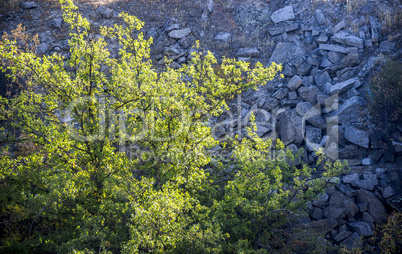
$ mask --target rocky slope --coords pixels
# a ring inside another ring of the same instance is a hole
[[[351,167],[351,174],[342,177],[335,189],[329,189],[323,197],[309,206],[310,217],[304,226],[321,229],[334,244],[342,244],[350,248],[362,244],[360,237],[372,236],[376,225],[384,222],[388,212],[394,209],[401,211],[402,149],[402,123],[396,125],[391,133],[382,133],[372,120],[367,109],[367,102],[369,98],[368,81],[386,57],[401,61],[401,6],[399,1],[288,0],[252,1],[221,0],[155,1],[111,1],[81,1],[80,12],[94,25],[94,36],[98,36],[97,27],[121,22],[117,16],[122,11],[135,15],[146,22],[143,31],[146,36],[153,37],[152,56],[157,66],[163,66],[165,56],[172,60],[172,66],[178,68],[189,60],[193,45],[197,39],[205,50],[211,50],[218,59],[227,56],[254,63],[259,61],[267,65],[272,62],[282,63],[284,77],[271,83],[257,91],[250,91],[240,96],[231,103],[232,113],[215,120],[221,123],[213,134],[218,138],[234,134],[245,134],[249,113],[255,112],[259,136],[274,138],[278,137],[292,150],[305,149],[303,160],[312,164],[316,159],[314,150],[321,147],[327,155],[334,159],[346,159]],[[39,35],[40,43],[38,49],[38,54],[50,54],[57,52],[68,56],[68,29],[63,22],[60,9],[52,2],[42,1],[38,2],[22,2],[19,9],[0,15],[0,28],[2,32],[9,32],[21,23],[27,28],[28,32]],[[110,50],[117,57],[119,47],[110,40]]]

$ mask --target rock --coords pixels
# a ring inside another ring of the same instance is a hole
[[[322,131],[320,128],[316,128],[311,126],[306,126],[306,137],[307,141],[312,142],[318,144],[320,144],[321,139],[321,135]]]
[[[302,79],[298,76],[296,75],[292,77],[289,81],[287,85],[288,88],[292,91],[293,91],[299,88],[302,83]]]
[[[316,18],[319,24],[322,25],[326,23],[326,19],[324,14],[320,9],[316,9],[315,14],[316,12]]]
[[[362,220],[368,224],[373,231],[375,228],[373,221],[374,223],[374,221],[372,217],[366,212],[363,212],[362,216]]]
[[[181,45],[179,46],[185,49],[189,48],[193,43],[193,39],[192,36],[188,36],[190,37],[181,38],[183,39],[178,40],[178,44]]]
[[[180,51],[174,46],[169,46],[171,47],[166,47],[164,51],[165,55],[169,56],[173,56],[181,54],[180,53]]]
[[[284,26],[276,26],[268,28],[268,31],[271,36],[273,36],[284,33],[293,31],[299,29],[298,25],[296,23],[292,23]]]
[[[359,209],[359,211],[363,213],[364,212],[366,212],[368,208],[368,203],[366,202],[362,202],[364,203],[358,203],[357,205]]]
[[[297,100],[287,99],[283,99],[282,101],[281,99],[281,104],[283,108],[287,107],[294,108],[296,106],[299,101]]]
[[[382,196],[386,199],[387,199],[393,196],[394,195],[393,190],[391,186],[388,186],[382,189]]]
[[[45,42],[44,42],[40,44],[37,49],[37,53],[40,55],[45,54],[49,48],[49,44]]]
[[[166,29],[167,34],[168,33],[171,32],[171,31],[180,29],[180,24],[176,23],[171,25]]]
[[[292,77],[296,75],[297,73],[295,68],[291,65],[287,64],[285,67],[285,68],[282,74],[286,76]]]
[[[360,181],[359,176],[356,172],[355,174],[352,174],[344,176],[342,180],[343,180],[344,183],[348,184],[352,184],[352,186],[357,186],[357,182]]]
[[[391,207],[400,212],[402,212],[402,171],[399,167],[399,169],[391,170],[387,172],[387,176],[389,177],[389,186],[392,188],[394,195],[387,199],[387,202]]]
[[[39,7],[39,5],[37,3],[33,2],[22,2],[19,4],[22,9],[31,9]]]
[[[354,128],[356,127],[349,126],[345,128],[344,134],[346,139],[350,142],[357,145],[362,147],[367,148],[369,147],[369,133],[365,131]]]
[[[271,18],[274,23],[278,23],[283,21],[290,20],[294,19],[295,17],[293,10],[293,7],[290,5],[273,12],[273,13],[271,16]]]
[[[358,233],[355,232],[346,239],[340,243],[341,246],[345,246],[348,250],[351,250],[363,247],[363,242]]]
[[[329,205],[335,207],[343,207],[343,201],[348,198],[340,192],[336,191],[338,192],[334,192],[330,197],[329,201]]]
[[[387,218],[387,213],[386,209],[380,200],[372,193],[366,190],[362,189],[360,189],[356,198],[357,203],[362,203],[367,202],[367,211],[373,219],[376,224],[380,224],[385,222]]]
[[[314,80],[316,84],[319,88],[323,87],[326,83],[331,83],[332,81],[332,80],[329,75],[328,72],[325,71],[317,73],[314,77]]]
[[[277,99],[280,100],[286,97],[288,93],[288,89],[286,88],[278,88],[280,89],[276,90],[272,96]]]
[[[345,199],[343,203],[343,204],[345,211],[345,213],[348,217],[350,221],[350,218],[354,218],[357,213],[359,212],[359,209],[355,203],[349,199]]]
[[[355,83],[357,80],[357,78],[354,78],[341,82],[331,86],[330,91],[330,95],[332,96],[337,94],[341,94],[347,91],[351,88],[352,88]]]
[[[375,164],[374,163],[371,158],[363,158],[362,163],[362,165],[367,166]]]
[[[109,19],[113,16],[113,10],[104,6],[99,6],[97,10],[96,10],[97,12],[102,18]]]
[[[352,198],[356,196],[357,196],[357,191],[353,189],[347,185],[340,183],[335,187],[337,188],[341,193],[347,197]],[[345,202],[349,202],[351,200],[347,199],[344,199],[343,205],[340,207],[349,207],[349,203],[347,206]],[[353,184],[352,182],[352,186],[358,186]]]
[[[60,29],[62,25],[63,19],[61,18],[56,18],[48,22],[48,26],[52,28],[56,28]]]
[[[340,22],[331,29],[333,30],[331,30],[333,34],[335,34],[345,27],[345,21],[343,20]]]
[[[317,207],[314,207],[313,211],[310,214],[311,218],[316,219],[314,220],[319,220],[323,219],[324,213],[323,215],[323,210]]]
[[[276,45],[275,49],[272,54],[270,59],[270,63],[274,62],[278,64],[281,63],[284,65],[290,62],[292,58],[293,58],[295,54],[297,49],[297,45],[294,43],[285,42],[281,42]]]
[[[320,43],[326,43],[328,41],[328,37],[325,33],[321,33],[319,37],[317,38],[317,42]]]
[[[324,129],[326,128],[326,123],[322,117],[321,116],[320,112],[308,102],[299,102],[296,107],[296,111],[299,115],[305,119],[312,125],[319,128]]]
[[[305,126],[303,120],[295,111],[291,110],[287,110],[278,116],[277,121],[276,130],[280,138],[285,145],[288,145],[292,143],[299,145],[304,139]]]
[[[384,54],[389,54],[393,53],[394,49],[395,49],[396,45],[394,42],[386,41],[382,41],[380,45],[378,51]]]
[[[348,237],[353,233],[351,232],[346,230],[339,233],[339,234],[334,237],[335,242],[339,243]]]
[[[329,67],[333,65],[332,62],[331,62],[326,58],[324,58],[320,65],[321,68],[325,68]]]
[[[270,97],[266,99],[262,107],[264,109],[268,111],[270,111],[274,109],[275,107],[279,105],[279,101],[276,99],[272,97]]]
[[[336,45],[330,44],[320,44],[319,47],[320,50],[332,51],[341,53],[345,54],[348,53],[348,49],[344,47]]]
[[[352,52],[345,56],[339,63],[340,66],[345,67],[352,67],[357,65],[361,63],[360,62],[359,54],[357,53]]]
[[[271,131],[271,128],[270,128],[257,124],[257,129],[256,133],[259,137],[263,137],[266,134]]]
[[[174,30],[168,33],[168,35],[170,38],[177,39],[181,39],[187,36],[191,33],[191,29],[189,28],[183,28],[185,29],[175,30]]]
[[[396,152],[402,152],[402,143],[400,142],[398,142],[394,140],[393,139],[392,144]]]
[[[327,219],[320,220],[314,221],[313,221],[305,226],[308,228],[310,228],[314,230],[315,232],[325,234],[329,232],[334,229],[337,225],[338,224],[336,220],[331,218]]]
[[[342,208],[329,206],[330,207],[325,208],[324,213],[325,218],[332,218],[336,220],[337,219],[341,217],[344,217],[344,210],[346,209]]]
[[[317,103],[317,95],[319,91],[319,89],[318,88],[314,86],[309,86],[311,87],[300,87],[298,90],[298,92],[301,98],[306,101],[312,104],[312,105],[316,105]]]
[[[331,122],[335,121],[336,122],[345,124],[348,123],[353,122],[360,118],[360,114],[361,108],[363,104],[363,100],[362,98],[358,96],[354,96],[345,102],[337,109],[334,112],[330,113],[328,119],[327,117],[327,122]]]
[[[216,40],[222,43],[227,43],[229,42],[231,38],[231,34],[227,32],[222,32],[218,34],[215,38],[215,40]]]
[[[360,38],[353,35],[351,35],[344,31],[339,31],[339,32],[335,34],[332,38],[332,40],[338,43],[360,48],[361,50],[363,47],[363,40]]]
[[[309,75],[308,74],[309,72],[312,66],[313,65],[311,65],[306,62],[302,63],[304,64],[301,64],[297,70],[297,74],[301,76]]]
[[[239,57],[258,57],[259,53],[258,49],[256,48],[241,48],[237,51],[236,56]]]
[[[370,16],[371,35],[371,40],[374,44],[379,42],[379,40],[381,36],[381,30],[382,32],[381,24],[376,17]]]
[[[352,231],[356,232],[361,236],[365,237],[374,235],[374,234],[368,223],[361,221],[356,221],[358,222],[354,222],[348,223],[348,225],[352,230]]]

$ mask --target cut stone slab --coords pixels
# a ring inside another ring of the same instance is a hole
[[[282,26],[277,26],[268,28],[268,31],[271,36],[273,36],[284,33],[294,31],[300,28],[298,26],[296,23],[293,23],[288,25]]]
[[[283,21],[295,19],[293,8],[291,5],[289,5],[274,12],[271,16],[272,21],[275,23],[283,22]]]
[[[293,91],[299,88],[302,83],[302,79],[297,75],[296,75],[292,77],[289,81],[287,85],[288,88],[292,91]]]
[[[258,57],[259,53],[258,49],[256,48],[241,48],[237,51],[236,56],[239,57]]]
[[[350,34],[344,31],[340,31],[333,36],[332,35],[332,40],[338,43],[339,43],[354,47],[359,47],[357,48],[362,49],[364,44],[362,39],[356,36]]]
[[[348,223],[348,225],[352,230],[352,231],[356,232],[361,236],[365,237],[374,235],[374,234],[372,230],[368,223],[362,221],[358,221],[356,222],[352,222]]]
[[[347,140],[352,143],[362,147],[367,148],[369,147],[369,133],[365,131],[357,129],[357,128],[350,126],[349,126],[345,128],[344,135]]]
[[[330,95],[342,94],[343,93],[347,91],[352,88],[355,83],[357,80],[357,78],[354,78],[341,82],[331,86],[330,91]]]
[[[170,32],[169,32],[168,36],[171,38],[176,39],[181,39],[187,36],[191,33],[191,29],[189,28],[185,28],[183,29],[178,30],[174,30]]]
[[[338,45],[328,44],[320,44],[319,47],[320,50],[332,51],[342,53],[344,54],[348,53],[348,49],[344,47]]]

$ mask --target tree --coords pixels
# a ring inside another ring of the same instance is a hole
[[[203,253],[230,252],[243,246],[247,250],[264,248],[273,215],[279,211],[296,212],[301,204],[315,196],[331,178],[342,170],[342,164],[328,164],[328,170],[321,179],[311,179],[312,168],[288,163],[287,159],[293,156],[278,142],[278,154],[271,160],[269,156],[271,140],[262,140],[249,129],[249,137],[241,141],[235,138],[220,142],[213,138],[208,119],[222,113],[230,99],[242,91],[257,88],[275,77],[282,67],[273,63],[268,69],[258,62],[252,70],[247,62],[224,59],[217,74],[213,67],[218,63],[211,53],[194,52],[190,63],[177,70],[167,66],[161,73],[154,70],[150,56],[151,38],[146,40],[140,31],[143,25],[137,18],[124,13],[120,14],[126,25],[100,28],[101,37],[95,35],[88,22],[77,11],[71,0],[61,0],[65,21],[71,28],[69,58],[61,55],[39,56],[35,54],[35,39],[30,43],[22,28],[17,29],[13,36],[5,35],[0,45],[0,55],[13,80],[23,79],[24,87],[15,97],[1,98],[2,115],[0,120],[11,125],[2,127],[2,143],[16,144],[10,147],[3,147],[0,162],[1,204],[1,235],[0,252],[42,253],[143,252],[176,252]],[[219,143],[233,151],[233,156],[225,161],[208,152]],[[119,57],[112,58],[107,47],[107,40],[117,38],[120,48]],[[239,173],[220,176],[217,172],[229,167],[235,167]],[[131,152],[135,147],[139,152],[136,158]],[[17,130],[15,136],[10,130]]]

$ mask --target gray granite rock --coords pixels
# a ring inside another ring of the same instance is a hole
[[[345,138],[350,142],[357,145],[362,147],[367,148],[369,147],[369,133],[365,131],[361,130],[358,129],[352,126],[347,126],[345,129],[344,134]]]
[[[97,12],[102,18],[109,19],[113,16],[113,10],[107,7],[102,5],[103,6],[99,6],[97,10],[96,9]]]
[[[239,57],[258,57],[259,53],[258,49],[256,48],[241,48],[237,51],[236,56]]]
[[[319,89],[318,88],[314,86],[309,86],[311,87],[300,87],[298,90],[299,96],[304,100],[312,104],[312,105],[316,105],[317,103],[317,95],[319,91]]]
[[[353,229],[351,230],[355,232],[356,232],[361,236],[365,237],[374,235],[374,234],[368,223],[362,221],[358,221],[356,222],[352,222],[348,223],[349,228]]]
[[[320,44],[319,47],[319,49],[328,51],[332,51],[342,53],[344,54],[348,53],[348,49],[344,47],[338,45],[330,44]]]
[[[362,49],[364,44],[362,39],[356,36],[350,34],[344,31],[340,31],[333,36],[332,35],[332,40],[336,42],[350,46],[357,47],[361,49]]]
[[[319,128],[324,129],[326,128],[326,123],[323,118],[322,118],[319,110],[311,105],[309,102],[299,102],[296,107],[296,111],[299,115],[305,119],[312,125]]]
[[[21,2],[20,5],[21,8],[24,9],[31,9],[39,7],[39,5],[37,3],[33,2]]]
[[[272,21],[276,23],[294,19],[295,17],[293,9],[294,8],[290,5],[273,12],[273,13],[271,16]]]
[[[290,24],[285,25],[270,27],[269,26],[268,31],[271,36],[273,36],[281,34],[288,32],[294,31],[300,28],[298,26],[296,23],[292,23]]]
[[[341,94],[348,91],[348,90],[352,88],[357,80],[357,78],[351,78],[353,79],[349,79],[343,82],[341,82],[331,86],[330,91],[330,95],[332,95],[332,96],[337,94]]]
[[[296,75],[292,77],[289,81],[287,85],[288,88],[292,91],[293,91],[299,88],[302,83],[302,79],[298,76]]]
[[[351,232],[346,230],[339,233],[339,234],[334,237],[335,242],[339,243],[348,237],[353,233]]]
[[[315,14],[316,14],[316,18],[319,24],[319,25],[323,25],[327,22],[324,14],[320,9],[316,9]]]
[[[168,33],[168,35],[170,38],[177,39],[181,39],[191,34],[191,29],[189,28],[183,28],[185,29],[175,30],[174,30]]]
[[[352,250],[355,249],[360,248],[363,246],[363,242],[358,233],[355,232],[339,244],[342,246],[345,246],[348,250]]]
[[[366,190],[362,189],[360,189],[356,198],[356,202],[358,203],[362,203],[366,202],[367,204],[367,211],[373,219],[376,224],[384,223],[386,221],[387,217],[387,212],[385,207],[379,199],[372,193]]]
[[[230,41],[231,37],[231,33],[226,32],[222,32],[216,35],[218,36],[215,37],[215,41],[216,40],[222,43],[228,43]]]

